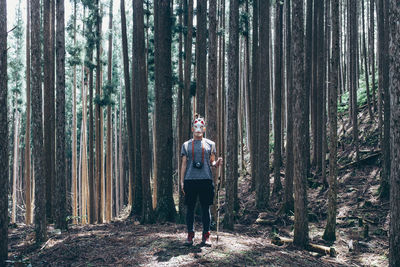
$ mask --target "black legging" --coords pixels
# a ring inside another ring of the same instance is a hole
[[[202,215],[203,233],[207,233],[210,229],[211,214],[210,213],[209,205],[207,205],[201,204]],[[186,216],[187,228],[188,232],[194,232],[193,226],[194,224],[194,214],[196,202],[187,205],[187,212]]]

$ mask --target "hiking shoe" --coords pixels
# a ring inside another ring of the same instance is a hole
[[[185,246],[189,246],[193,245],[193,241],[195,233],[193,232],[188,232],[188,236],[186,242],[185,241]]]
[[[203,233],[202,238],[202,240],[200,244],[202,246],[211,246],[211,244],[209,242],[210,232],[205,232],[207,233]]]

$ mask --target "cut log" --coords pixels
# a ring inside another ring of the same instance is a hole
[[[336,255],[336,251],[334,247],[328,247],[321,245],[313,244],[309,243],[306,247],[306,250],[311,252],[315,252],[322,255],[328,255],[332,257],[335,257]],[[291,239],[283,237],[276,236],[272,239],[272,243],[278,246],[281,246],[285,244],[291,244],[293,243],[293,239]]]

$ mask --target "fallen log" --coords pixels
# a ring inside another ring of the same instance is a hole
[[[334,247],[327,247],[322,245],[312,244],[310,243],[306,246],[306,250],[311,252],[315,252],[319,254],[326,255],[330,255],[328,256],[335,257],[336,255],[336,251]],[[272,243],[278,246],[281,246],[285,244],[291,244],[293,243],[293,239],[291,239],[283,237],[276,236],[272,239]]]
[[[354,161],[347,164],[343,166],[339,167],[339,171],[341,171],[347,169],[347,168],[359,165],[365,163],[378,157],[381,155],[381,151],[376,151],[376,152],[364,158],[359,160],[360,161]]]

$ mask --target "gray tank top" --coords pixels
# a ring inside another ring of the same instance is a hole
[[[181,152],[181,156],[186,156],[187,162],[186,170],[184,179],[187,180],[212,179],[212,173],[210,163],[211,153],[216,154],[215,142],[205,138],[201,140],[194,140],[192,139],[187,141],[182,145]],[[194,156],[195,162],[202,162],[202,142],[204,145],[204,163],[202,168],[198,169],[193,166],[192,149],[192,142],[194,142]]]

